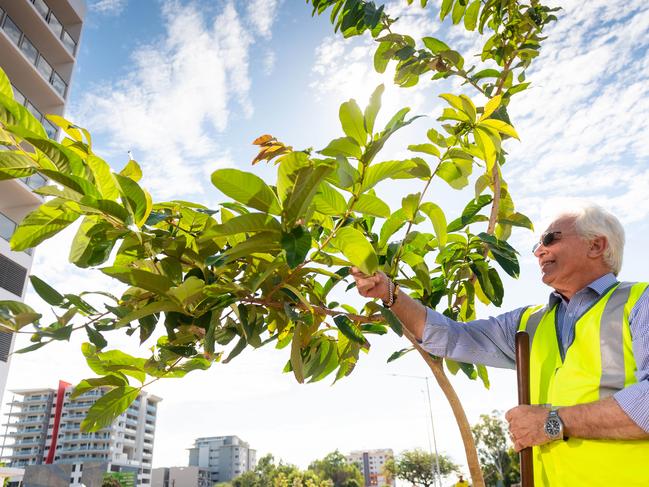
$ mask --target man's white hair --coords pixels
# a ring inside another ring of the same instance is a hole
[[[555,217],[554,221],[564,217],[574,218],[575,228],[576,232],[582,237],[586,239],[592,239],[598,237],[605,237],[608,244],[604,256],[604,260],[616,277],[619,273],[622,265],[625,240],[625,235],[624,230],[618,218],[608,211],[598,205],[591,203],[581,203],[573,207],[560,210]]]

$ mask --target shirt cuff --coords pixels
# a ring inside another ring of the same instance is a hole
[[[422,347],[431,354],[439,356],[446,356],[449,334],[449,328],[447,323],[445,322],[447,318],[443,315],[435,311],[430,308],[426,307],[426,320],[421,342]]]
[[[634,384],[619,391],[613,396],[623,410],[640,428],[649,433],[649,383],[647,380]]]

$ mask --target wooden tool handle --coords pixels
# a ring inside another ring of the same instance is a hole
[[[516,333],[515,341],[518,394],[518,401],[519,405],[530,405],[530,371],[529,373],[530,352],[529,335],[524,331],[520,331]],[[520,465],[521,483],[522,487],[534,487],[532,447],[524,448],[520,453]]]

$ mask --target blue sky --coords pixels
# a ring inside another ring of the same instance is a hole
[[[371,67],[372,43],[367,37],[345,41],[333,35],[327,18],[311,18],[309,8],[300,0],[228,0],[90,0],[67,116],[93,133],[97,151],[117,169],[126,162],[129,149],[145,169],[145,183],[158,199],[192,199],[214,206],[222,199],[209,182],[209,173],[222,166],[248,167],[255,153],[250,141],[266,132],[295,147],[320,147],[341,134],[337,121],[338,104],[353,96],[363,105],[376,84],[386,82],[383,121],[401,106],[412,106],[413,113],[430,115],[402,132],[386,149],[382,159],[407,158],[406,145],[421,141],[437,115],[439,88],[425,82],[406,90],[393,87],[388,77],[376,75]],[[522,142],[508,141],[510,156],[504,171],[519,210],[531,216],[540,231],[543,219],[572,198],[586,198],[608,207],[621,218],[627,230],[627,249],[621,277],[626,280],[646,280],[649,273],[649,144],[649,5],[640,0],[620,2],[593,0],[565,6],[530,77],[533,87],[513,103],[511,115]],[[386,358],[405,343],[392,336],[374,339],[372,350],[351,376],[332,387],[326,383],[302,386],[282,372],[286,351],[261,350],[248,353],[232,363],[179,381],[158,382],[150,390],[164,398],[160,408],[154,458],[154,466],[184,465],[192,439],[201,436],[236,434],[258,449],[302,466],[336,448],[342,451],[364,448],[428,448],[427,423],[422,380],[396,377],[390,374],[426,375],[426,365],[413,355],[386,366]],[[80,337],[72,345],[48,347],[36,353],[14,358],[8,388],[54,386],[58,379],[76,381],[91,374],[76,351]],[[472,421],[493,409],[506,410],[515,403],[515,383],[512,371],[491,371],[492,391],[460,377],[454,380]],[[39,248],[32,272],[66,290],[100,287],[102,276],[76,273],[59,255],[64,255],[70,232]],[[539,281],[539,272],[529,250],[537,237],[530,232],[515,232],[511,243],[521,251],[522,276],[518,283],[507,279],[504,309],[545,301],[548,290]],[[426,10],[393,0],[388,8],[401,17],[398,30],[418,36],[434,34],[463,49],[476,48],[476,40],[457,29],[438,26],[435,6]],[[438,448],[463,464],[462,446],[447,405],[435,386],[431,387]],[[451,215],[470,198],[437,185],[430,194]],[[412,189],[406,183],[381,186],[378,191],[393,207]],[[271,180],[271,169],[260,164],[253,170]],[[497,313],[498,309],[480,309],[482,315]],[[43,371],[44,360],[53,365]]]

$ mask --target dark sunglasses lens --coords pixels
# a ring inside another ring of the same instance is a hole
[[[555,241],[557,233],[555,232],[550,232],[552,233],[545,234],[542,239],[542,242],[544,246],[548,246],[550,245]]]

